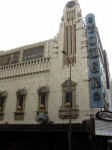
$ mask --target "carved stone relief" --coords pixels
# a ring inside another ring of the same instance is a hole
[[[46,84],[46,86],[39,86],[38,90],[37,91],[39,94],[44,93],[48,93],[49,92],[49,88]]]
[[[0,97],[6,97],[7,95],[7,91],[5,90],[6,91],[1,91],[0,89]]]
[[[23,89],[18,89],[18,91],[16,93],[17,96],[22,95],[26,95],[27,94],[25,86]]]

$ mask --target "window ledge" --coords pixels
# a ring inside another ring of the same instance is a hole
[[[59,110],[59,117],[62,119],[68,119],[70,115],[70,109],[68,108],[63,108]],[[79,114],[79,108],[71,108],[71,118],[75,119],[78,118]]]
[[[39,114],[39,112],[49,113],[47,112],[49,111],[43,110],[39,110],[35,112],[38,114]]]
[[[0,120],[3,120],[4,116],[4,112],[0,112]]]
[[[24,112],[22,111],[16,111],[18,112],[14,112],[15,121],[16,120],[23,120],[24,118]]]

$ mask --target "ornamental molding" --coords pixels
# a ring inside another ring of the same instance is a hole
[[[39,86],[38,91],[37,89],[37,93],[41,94],[42,93],[49,93],[49,88],[47,84],[44,86]]]
[[[6,91],[1,91],[0,89],[0,97],[6,97],[7,95],[7,91],[5,90]]]
[[[18,91],[16,93],[17,96],[26,95],[27,93],[25,86],[23,89],[18,89]]]
[[[62,83],[62,87],[68,86],[66,87],[70,86],[70,78],[67,79],[67,80]],[[76,86],[76,83],[71,80],[71,86]]]

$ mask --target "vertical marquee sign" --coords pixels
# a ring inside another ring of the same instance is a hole
[[[99,57],[99,52],[98,37],[96,31],[95,16],[92,14],[88,14],[86,17],[87,36],[87,40],[88,56],[88,61],[89,71],[90,87],[90,100],[91,108],[99,108],[104,107],[103,97],[102,93],[101,78],[100,68]]]

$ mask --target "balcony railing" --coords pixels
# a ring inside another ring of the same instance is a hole
[[[50,58],[41,58],[43,59],[34,60],[23,62],[9,65],[0,67],[0,81],[1,79],[14,78],[23,76],[27,76],[28,75],[42,73],[49,72],[50,68]]]

